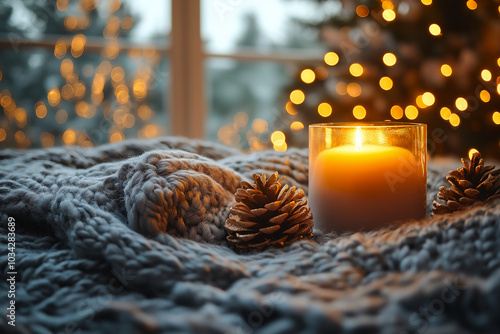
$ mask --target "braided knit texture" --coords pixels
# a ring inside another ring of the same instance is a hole
[[[253,173],[278,173],[287,177],[285,182],[301,187],[307,194],[308,150],[292,149],[281,153],[269,151],[246,154],[226,147],[206,142],[167,137],[146,141],[129,141],[87,149],[65,147],[42,150],[0,150],[0,252],[3,277],[0,283],[0,305],[4,311],[0,323],[2,333],[289,333],[499,333],[500,323],[500,201],[451,215],[432,217],[375,231],[338,235],[315,231],[314,239],[297,242],[282,249],[269,249],[259,253],[237,254],[226,246],[224,225],[241,179],[250,181]],[[16,220],[16,327],[8,326],[5,311],[7,304],[7,228],[8,216]],[[430,165],[428,173],[428,213],[440,185],[445,185],[446,170],[437,170]]]

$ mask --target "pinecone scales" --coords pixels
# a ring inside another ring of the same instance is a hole
[[[284,177],[278,179],[277,171],[267,179],[265,174],[261,175],[257,174],[253,176],[254,184],[243,181],[235,195],[236,203],[230,210],[230,215],[225,224],[225,228],[228,233],[227,239],[230,246],[240,250],[251,249],[263,249],[269,246],[282,246],[304,238],[311,238],[313,225],[312,214],[308,205],[302,189],[280,184]]]
[[[484,166],[484,161],[479,152],[473,154],[469,163],[462,158],[462,163],[464,166],[450,172],[446,178],[452,187],[448,188],[441,186],[438,195],[438,199],[444,201],[444,204],[437,201],[433,201],[433,214],[444,214],[462,210],[468,206],[481,202],[487,202],[500,197],[500,169],[495,170],[495,166]]]

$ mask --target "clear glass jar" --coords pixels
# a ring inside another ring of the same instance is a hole
[[[329,123],[309,125],[309,200],[315,225],[324,231],[335,231],[340,232],[349,231],[372,230],[393,223],[426,217],[426,141],[427,137],[425,124],[386,121],[369,123]]]

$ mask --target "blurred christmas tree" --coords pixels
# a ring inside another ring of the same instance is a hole
[[[465,154],[470,148],[476,148],[487,156],[500,158],[500,16],[500,1],[412,0],[363,0],[353,1],[341,0],[338,13],[316,24],[305,24],[320,31],[322,38],[330,50],[324,57],[324,65],[312,64],[298,72],[297,81],[289,87],[284,115],[288,121],[286,127],[281,128],[289,145],[307,146],[307,132],[301,129],[312,123],[362,120],[367,121],[399,120],[428,123],[429,151],[434,154]],[[322,3],[328,0],[316,0]]]
[[[164,77],[155,73],[165,73],[166,64],[154,47],[131,47],[129,37],[140,18],[132,15],[130,6],[120,0],[105,1],[89,0],[70,1],[66,0],[20,0],[13,2],[0,2],[0,40],[10,42],[0,48],[0,148],[15,147],[19,148],[46,147],[62,144],[89,147],[102,143],[119,141],[129,137],[151,137],[161,133],[160,124],[166,124],[164,111],[155,116],[155,110],[162,110]],[[124,50],[121,45],[128,46],[128,50]]]

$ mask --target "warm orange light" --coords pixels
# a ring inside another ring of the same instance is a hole
[[[59,11],[63,11],[67,10],[68,6],[68,0],[57,0],[56,3],[57,8]]]
[[[440,116],[445,120],[449,120],[451,115],[452,114],[450,109],[446,107],[442,107],[440,111]]]
[[[432,4],[432,0],[421,0],[422,4],[427,5],[431,5]]]
[[[357,97],[361,95],[362,91],[361,87],[358,83],[354,82],[347,84],[347,92],[349,96],[353,97]]]
[[[47,95],[48,101],[51,106],[57,106],[60,102],[61,99],[60,92],[58,88],[53,88],[55,89],[50,90]]]
[[[392,1],[388,0],[383,0],[382,3],[382,8],[385,10],[389,10],[387,9],[393,10],[394,8],[394,3],[393,5]]]
[[[137,100],[138,98],[139,100],[145,98],[147,94],[147,86],[144,80],[140,79],[136,79],[133,84],[133,93]]]
[[[36,104],[35,105],[35,112],[37,117],[41,119],[43,119],[47,114],[47,109],[44,103],[40,101]]]
[[[104,88],[105,84],[105,76],[99,73],[97,73],[94,77],[91,88],[92,92],[97,94],[102,92]]]
[[[390,112],[392,117],[397,120],[401,119],[403,117],[404,113],[403,109],[398,105],[394,105],[391,109]]]
[[[150,108],[146,105],[142,105],[138,108],[137,112],[138,116],[143,120],[147,120],[151,118],[152,114],[152,112]]]
[[[423,103],[422,95],[418,95],[416,98],[416,103],[418,108],[423,108],[421,109],[427,108],[427,105]]]
[[[298,89],[296,89],[290,93],[290,101],[295,104],[298,105],[304,102],[305,98],[305,95],[302,90]]]
[[[61,59],[66,55],[67,49],[66,43],[62,40],[59,40],[56,44],[54,48],[54,54],[56,58]]]
[[[474,154],[475,153],[479,153],[479,151],[477,149],[473,148],[471,148],[468,153],[469,158],[471,161]]]
[[[493,121],[496,125],[500,125],[500,112],[496,111],[495,111],[492,116]]]
[[[66,16],[64,20],[64,24],[67,30],[71,31],[72,30],[76,29],[78,22],[77,18],[74,16]]]
[[[468,0],[466,4],[467,6],[470,10],[474,10],[477,9],[477,5],[476,1],[472,0]]]
[[[465,111],[468,107],[468,103],[466,99],[462,97],[460,97],[456,99],[455,104],[456,108],[461,111]]]
[[[15,132],[14,137],[15,141],[19,144],[21,144],[26,140],[26,136],[24,132],[19,130]]]
[[[290,128],[293,131],[299,131],[303,129],[304,129],[304,124],[302,122],[298,121],[295,121],[291,123]]]
[[[75,144],[76,140],[76,133],[71,129],[69,129],[65,131],[62,136],[63,143],[66,145],[71,145]]]
[[[354,63],[349,66],[349,71],[353,77],[358,77],[362,75],[364,70],[362,66],[358,63]]]
[[[111,79],[116,82],[121,82],[124,78],[125,73],[124,72],[123,68],[119,67],[116,67],[112,69],[111,74]]]
[[[438,24],[434,23],[429,26],[429,31],[433,36],[437,36],[441,35],[441,28]]]
[[[337,83],[335,88],[337,93],[337,94],[342,95],[346,95],[347,93],[347,84],[344,82],[341,81]]]
[[[124,135],[120,132],[112,132],[109,137],[109,141],[112,143],[122,141],[124,140]]]
[[[281,146],[284,142],[285,143],[286,138],[284,133],[281,131],[275,131],[271,134],[270,138],[273,145]]]
[[[273,148],[274,150],[279,152],[283,152],[287,151],[287,144],[284,140],[283,142],[278,145],[279,144],[273,144]]]
[[[397,60],[396,56],[392,53],[385,53],[383,57],[383,61],[386,66],[392,66],[396,64]]]
[[[40,140],[42,147],[46,148],[54,146],[55,140],[55,139],[54,135],[48,132],[42,132],[41,137],[40,135]]]
[[[157,126],[150,124],[145,126],[144,126],[142,130],[142,133],[145,138],[150,138],[155,137],[157,136],[159,132]]]
[[[492,79],[492,75],[490,71],[486,69],[483,69],[481,73],[481,78],[485,81],[490,81]]]
[[[460,123],[460,118],[456,113],[452,113],[450,116],[449,120],[450,124],[454,127],[458,127]]]
[[[134,126],[135,122],[135,117],[131,114],[126,114],[123,119],[123,121],[122,123],[125,128],[132,128]]]
[[[134,23],[133,17],[127,16],[123,18],[121,22],[121,28],[127,30],[131,29]]]
[[[304,69],[301,73],[300,77],[303,82],[308,84],[313,83],[316,77],[315,72],[311,69]]]
[[[358,5],[356,9],[356,13],[359,17],[363,17],[363,18],[368,16],[369,14],[369,10],[367,6],[363,5]]]
[[[325,54],[324,59],[325,63],[330,66],[332,66],[336,65],[339,61],[339,56],[334,52],[329,52]]]
[[[285,108],[288,114],[289,113],[290,115],[294,115],[298,114],[298,112],[295,108],[292,102],[290,101],[289,100],[286,104]]]
[[[435,102],[435,97],[432,93],[428,92],[425,92],[422,96],[422,102],[427,106],[432,106]]]
[[[443,76],[448,77],[452,75],[452,70],[451,66],[447,64],[443,64],[441,67],[441,72]]]
[[[72,85],[66,84],[61,89],[61,97],[66,100],[69,100],[73,98],[74,96],[74,89]]]
[[[408,105],[405,109],[405,115],[408,119],[413,120],[417,118],[418,116],[418,110],[415,106],[411,105]]]
[[[480,93],[480,99],[484,102],[486,103],[489,102],[491,97],[489,92],[486,90],[482,90]]]
[[[82,34],[78,34],[73,37],[73,39],[71,43],[71,52],[72,56],[76,58],[82,55],[86,41],[86,36]]]
[[[62,76],[66,78],[67,76],[73,72],[74,68],[74,67],[73,63],[71,59],[65,59],[61,62],[60,71]]]
[[[318,104],[318,111],[319,115],[323,117],[327,117],[331,115],[332,113],[332,108],[330,104],[325,102]]]
[[[353,115],[356,119],[360,120],[365,118],[366,116],[366,110],[364,107],[360,105],[356,105],[353,109]]]
[[[252,129],[257,133],[262,134],[267,132],[268,128],[268,123],[264,119],[256,118],[252,123]]]
[[[382,16],[384,19],[385,20],[389,22],[393,21],[396,17],[396,13],[391,9],[387,9],[383,11]]]
[[[391,78],[386,76],[384,76],[379,80],[379,84],[382,89],[387,91],[393,88],[393,82]]]
[[[0,128],[0,142],[4,141],[7,137],[7,135],[6,131],[2,128]]]

